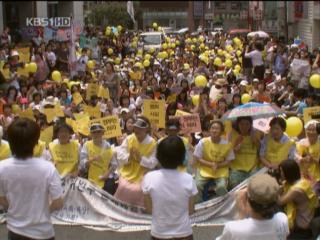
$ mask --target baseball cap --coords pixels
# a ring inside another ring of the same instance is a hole
[[[240,85],[247,86],[248,84],[249,83],[245,80],[242,80],[240,83]]]
[[[253,82],[258,82],[259,84],[259,79],[257,78],[255,78],[254,77]]]
[[[135,127],[141,128],[146,129],[144,128],[149,128],[149,126],[148,122],[147,122],[143,119],[142,118],[138,118],[134,124]]]
[[[129,113],[131,111],[127,108],[121,108],[120,113],[126,112],[124,113]]]
[[[279,190],[280,188],[275,178],[274,178],[267,174],[258,174],[254,176],[249,180],[249,181],[247,189],[248,197],[250,200],[258,204],[264,205],[268,205],[277,201],[279,194]]]
[[[94,132],[104,131],[105,130],[103,126],[101,124],[97,123],[93,123],[90,127],[90,131],[91,133]]]

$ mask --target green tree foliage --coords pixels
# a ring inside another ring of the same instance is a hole
[[[126,1],[124,2],[117,2],[111,1],[113,2],[106,2],[102,4],[98,4],[94,6],[91,10],[91,14],[89,16],[90,22],[95,25],[98,26],[102,26],[106,25],[113,26],[121,25],[126,28],[132,29],[133,27],[133,22],[127,12],[127,6]],[[137,4],[134,4],[135,10],[135,18],[137,19],[139,13],[137,10]]]

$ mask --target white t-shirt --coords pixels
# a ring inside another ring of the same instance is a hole
[[[235,221],[228,222],[225,226],[224,230],[221,236],[215,239],[218,240],[285,240],[289,233],[288,221],[287,217],[284,213],[280,212],[275,214],[272,219],[268,220],[258,220],[251,218]]]
[[[10,205],[6,216],[7,218],[7,228],[14,233],[31,238],[40,239],[46,239],[54,237],[54,229],[51,221],[49,207],[49,199],[54,200],[59,198],[63,195],[63,190],[58,172],[52,163],[40,158],[29,158],[25,160],[19,160],[15,158],[11,158],[0,162],[0,196],[5,197]]]
[[[145,194],[150,194],[152,201],[152,218],[151,235],[157,238],[175,238],[188,236],[192,234],[192,229],[189,214],[189,200],[191,196],[194,196],[198,193],[195,182],[190,174],[177,171],[178,170],[164,169],[153,171],[146,174],[143,180],[142,189]]]
[[[252,65],[255,66],[260,66],[264,64],[262,56],[262,53],[261,52],[257,50],[254,50],[248,53],[245,53],[245,57],[250,58],[251,58],[252,62]]]

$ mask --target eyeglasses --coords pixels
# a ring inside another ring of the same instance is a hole
[[[220,86],[222,85],[215,85],[216,90],[217,89],[226,88],[229,86],[227,84],[225,85]]]

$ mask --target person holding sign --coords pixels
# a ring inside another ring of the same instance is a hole
[[[103,137],[105,130],[103,126],[98,123],[93,123],[90,128],[90,132],[92,140],[85,142],[81,150],[81,170],[88,173],[88,179],[96,185],[105,190],[111,194],[115,194],[115,185],[114,183],[116,176],[114,172],[116,169],[118,164],[114,153],[110,145]]]
[[[56,132],[58,138],[49,144],[49,149],[51,156],[51,158],[55,165],[61,177],[65,177],[69,175],[73,177],[77,177],[78,173],[78,165],[80,157],[80,147],[79,143],[75,140],[71,140],[71,136],[73,133],[72,127],[66,124],[61,124],[57,126]]]
[[[128,136],[118,148],[117,146],[117,159],[122,166],[120,169],[120,175],[118,188],[115,194],[116,198],[133,205],[144,206],[144,198],[141,186],[141,182],[145,173],[149,170],[155,168],[158,163],[156,156],[156,147],[157,143],[150,135],[151,123],[145,116],[139,116],[134,124],[134,133]]]
[[[295,159],[296,149],[294,142],[283,132],[286,130],[286,121],[281,117],[275,117],[269,122],[270,128],[270,133],[265,136],[262,140],[261,146],[259,154],[261,163],[272,171],[277,175],[278,168],[280,163],[287,159]]]
[[[196,146],[194,153],[194,159],[198,166],[198,171],[196,177],[196,181],[199,192],[197,199],[197,202],[201,202],[204,186],[211,181],[212,179],[215,185],[215,194],[219,196],[223,195],[227,193],[227,180],[229,176],[229,166],[231,162],[235,159],[234,153],[232,149],[232,144],[228,142],[222,138],[224,131],[224,126],[222,122],[218,120],[215,120],[210,123],[210,137],[202,138]]]
[[[36,122],[26,118],[21,118],[14,121],[8,128],[8,140],[14,157],[8,159],[0,162],[0,205],[4,206],[7,210],[7,216],[8,239],[14,240],[21,239],[34,239],[53,240],[55,235],[53,226],[50,217],[50,212],[63,208],[63,189],[59,175],[53,164],[40,158],[33,158],[33,150],[38,141],[40,134],[40,129]]]

